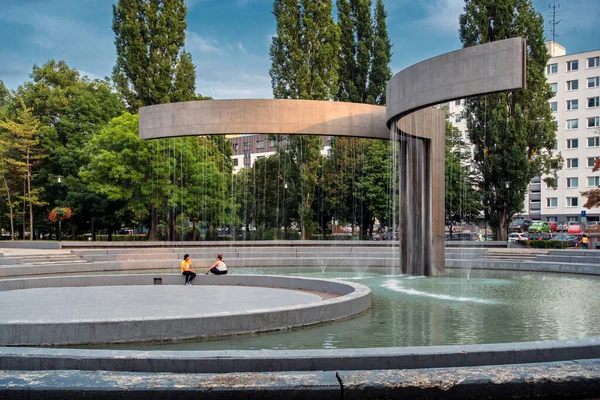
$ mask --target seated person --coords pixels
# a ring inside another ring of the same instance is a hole
[[[181,263],[181,267],[182,275],[184,275],[186,279],[185,284],[186,285],[192,285],[191,281],[196,277],[192,263],[190,259],[189,254],[185,254],[184,257],[183,261]]]
[[[209,268],[206,273],[207,274],[211,273],[217,275],[223,275],[227,274],[227,268],[226,264],[222,261],[223,255],[221,254],[217,254],[216,259],[216,260]]]

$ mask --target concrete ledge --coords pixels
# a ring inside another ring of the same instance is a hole
[[[371,307],[371,292],[369,288],[357,283],[305,278],[262,275],[198,276],[194,282],[196,287],[189,288],[183,287],[183,277],[179,275],[116,275],[61,277],[37,279],[16,279],[0,281],[0,291],[9,291],[37,288],[142,285],[155,285],[158,279],[162,285],[178,285],[177,299],[184,295],[197,297],[207,290],[198,292],[197,285],[289,289],[336,294],[332,298],[315,300],[296,299],[294,304],[280,306],[274,301],[268,304],[259,303],[251,296],[266,296],[260,293],[249,292],[246,300],[249,305],[234,307],[245,300],[241,298],[231,299],[227,302],[213,301],[203,306],[202,302],[187,312],[182,312],[181,305],[143,317],[138,317],[134,307],[125,315],[110,319],[102,309],[102,304],[95,304],[99,312],[87,318],[65,318],[63,311],[51,322],[45,322],[47,318],[39,321],[0,321],[0,345],[25,345],[29,346],[129,342],[188,339],[270,331],[310,325],[352,317],[365,311]],[[155,296],[160,296],[159,291],[154,290]],[[218,296],[226,297],[226,291]],[[118,296],[118,288],[113,295]]]
[[[545,272],[571,274],[600,275],[600,264],[596,263],[590,264],[572,264],[529,261],[511,261],[503,260],[495,261],[477,260],[456,258],[446,259],[446,268],[468,269],[491,270],[531,271],[534,272]]]
[[[62,242],[52,241],[0,241],[0,248],[12,249],[16,248],[29,249],[62,249]]]
[[[238,350],[222,351],[123,351],[0,347],[0,370],[42,370],[63,369],[125,371],[133,372],[216,373],[284,371],[378,370],[395,369],[409,370],[427,368],[447,368],[566,361],[576,359],[587,359],[600,358],[600,337],[583,339],[513,343],[476,345],[430,346],[393,348],[343,349],[326,350],[320,349],[279,351],[275,350],[245,351]]]
[[[568,362],[443,369],[358,371],[350,370],[279,373],[275,372],[215,374],[135,373],[131,372],[59,370],[53,371],[0,371],[0,396],[13,399],[45,398],[50,399],[79,398],[83,397],[121,399],[159,398],[246,399],[250,398],[271,399],[372,399],[395,398],[426,399],[442,398],[463,399],[548,398],[595,398],[600,390],[600,360],[577,360]]]

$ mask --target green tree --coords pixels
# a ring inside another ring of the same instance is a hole
[[[120,0],[113,7],[113,22],[112,27],[115,34],[115,43],[117,54],[116,64],[113,70],[113,79],[119,92],[123,95],[131,112],[136,112],[139,107],[176,101],[182,98],[187,99],[190,88],[183,88],[181,84],[195,81],[195,70],[188,68],[192,58],[189,54],[181,51],[185,43],[186,16],[187,10],[184,0]]]
[[[108,80],[90,80],[86,77],[82,77],[77,70],[71,68],[63,61],[50,60],[41,66],[34,65],[31,76],[31,81],[26,82],[17,89],[17,95],[23,98],[26,105],[32,108],[32,113],[40,119],[40,142],[49,156],[43,160],[37,179],[33,182],[35,186],[42,186],[46,188],[44,200],[50,204],[71,206],[75,214],[69,221],[73,236],[76,235],[76,224],[81,225],[95,218],[95,209],[81,202],[82,199],[90,200],[85,193],[90,191],[78,183],[78,171],[87,161],[88,154],[84,152],[87,142],[113,118],[121,114],[125,109],[121,96],[115,93]],[[63,190],[59,199],[57,175],[63,176]]]
[[[272,63],[270,71],[274,97],[279,98],[322,100],[332,99],[337,90],[338,77],[336,56],[339,48],[339,30],[332,17],[332,0],[275,0],[273,12],[277,26],[277,35],[273,37],[270,49],[270,54]]]
[[[474,146],[474,164],[479,176],[479,186],[482,191],[484,209],[496,239],[504,240],[506,229],[512,215],[523,208],[523,200],[528,184],[533,177],[553,174],[559,168],[560,158],[552,154],[552,150],[556,142],[554,122],[548,100],[553,96],[545,76],[546,63],[549,57],[544,43],[543,19],[534,9],[530,0],[504,0],[492,2],[485,0],[465,0],[465,13],[460,15],[460,39],[465,47],[518,36],[525,37],[527,44],[526,89],[473,98],[467,101],[466,114],[470,139]]]
[[[470,166],[470,152],[468,147],[464,141],[458,128],[454,127],[450,122],[446,121],[445,163],[446,167],[445,174],[445,207],[446,223],[451,233],[453,223],[461,222],[476,223],[480,217],[481,211],[481,197],[478,191],[475,190],[475,181]]]
[[[392,53],[391,51],[392,47],[387,30],[386,17],[387,19],[387,13],[384,7],[383,0],[376,0],[374,31],[372,57],[370,68],[369,78],[368,95],[366,101],[368,104],[386,105],[386,85],[392,76],[392,73],[389,64],[391,60]]]
[[[281,98],[319,100],[331,100],[337,91],[338,69],[336,54],[339,48],[339,30],[332,17],[333,0],[275,0],[273,11],[277,26],[277,34],[273,39],[270,50],[272,64],[270,71],[274,97]],[[310,233],[315,229],[312,206],[315,196],[317,181],[316,173],[321,163],[322,138],[314,136],[290,136],[288,145],[281,147],[290,161],[287,176],[291,178],[287,199],[296,198],[300,228],[305,239],[309,238]]]
[[[192,58],[190,53],[183,51],[177,64],[175,70],[175,78],[173,86],[173,91],[170,100],[172,102],[179,102],[188,101],[196,99],[196,86],[195,82],[196,74],[195,66],[193,63]]]
[[[1,109],[6,106],[10,102],[11,94],[10,92],[1,79],[0,81],[0,109]]]
[[[46,204],[41,200],[40,195],[43,191],[43,187],[32,187],[32,178],[34,178],[42,158],[44,157],[43,150],[39,142],[39,129],[40,123],[38,118],[32,114],[32,110],[27,108],[23,100],[20,100],[21,107],[17,110],[15,119],[8,119],[0,123],[0,129],[6,130],[7,134],[4,143],[7,147],[5,154],[8,168],[12,170],[16,176],[20,178],[24,184],[22,200],[23,205],[28,204],[29,212],[29,220],[30,240],[34,239],[33,206],[41,206]],[[12,218],[14,213],[10,209],[11,221],[11,234],[14,234]],[[7,184],[6,186],[8,199],[10,208],[10,192]],[[25,227],[22,234],[25,235]]]

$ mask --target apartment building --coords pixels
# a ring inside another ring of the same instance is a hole
[[[600,209],[587,210],[582,207],[586,200],[580,193],[590,189],[600,185],[600,172],[593,173],[592,169],[595,159],[600,158],[600,50],[571,54],[567,54],[565,48],[550,40],[546,45],[551,57],[546,68],[546,76],[555,96],[549,101],[556,122],[557,144],[556,149],[562,154],[564,161],[563,167],[557,173],[556,190],[546,185],[540,177],[535,177],[530,183],[525,200],[525,209],[521,216],[537,220],[564,222],[581,222],[582,210],[586,212],[587,222],[600,222]],[[464,109],[464,100],[457,100],[447,103],[448,121],[458,128],[468,144],[466,123],[462,116]]]
[[[600,50],[571,54],[567,54],[565,49],[554,42],[546,42],[551,57],[546,68],[546,75],[555,95],[550,101],[557,128],[557,149],[564,158],[563,168],[557,173],[556,190],[543,183],[532,183],[530,192],[529,205],[532,210],[539,208],[541,220],[556,221],[577,222],[581,220],[582,211],[586,211],[587,222],[600,222],[600,208],[586,210],[582,207],[586,200],[580,192],[600,186],[600,172],[592,172],[594,161],[600,157]],[[533,190],[534,185],[540,185],[539,194]]]
[[[261,134],[250,134],[244,135],[227,136],[228,140],[231,142],[233,150],[232,161],[233,159],[234,173],[238,172],[242,169],[252,167],[257,159],[269,156],[276,153],[277,144],[275,140],[269,139],[269,135]],[[322,155],[329,155],[331,137],[325,136],[322,137],[323,143]],[[281,145],[285,146],[287,138],[286,137]]]

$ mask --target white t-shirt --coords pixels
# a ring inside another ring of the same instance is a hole
[[[217,270],[222,271],[227,271],[227,267],[225,263],[222,261],[218,261],[217,266],[216,265]]]

